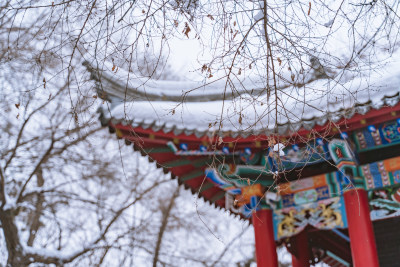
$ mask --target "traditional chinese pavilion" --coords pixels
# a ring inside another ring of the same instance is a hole
[[[100,121],[113,133],[147,157],[192,192],[217,207],[228,210],[233,214],[252,221],[255,232],[257,266],[278,266],[276,246],[284,244],[292,255],[293,267],[308,266],[322,261],[331,266],[398,266],[400,259],[400,73],[398,65],[389,65],[365,77],[357,76],[341,83],[322,79],[312,81],[306,86],[280,84],[280,89],[271,94],[263,94],[263,84],[249,79],[228,88],[223,81],[211,83],[160,81],[127,78],[129,74],[113,66],[93,67],[87,64],[100,96],[104,101],[100,109]]]

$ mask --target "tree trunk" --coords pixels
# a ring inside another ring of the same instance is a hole
[[[17,228],[14,222],[13,210],[8,209],[4,211],[0,211],[0,220],[2,224],[3,233],[5,238],[8,253],[8,257],[7,266],[12,267],[17,267],[15,266],[22,267],[30,265],[26,260],[23,254],[23,250],[20,241]]]
[[[175,199],[177,198],[179,191],[179,185],[170,200],[167,209],[163,212],[162,213],[163,216],[157,239],[156,246],[154,254],[153,263],[153,267],[156,267],[158,262],[159,254],[161,247],[162,240],[166,227],[168,223],[168,219],[170,215],[172,209],[174,205]]]
[[[30,217],[31,224],[30,227],[29,236],[27,244],[29,246],[33,246],[34,241],[36,237],[36,235],[41,225],[40,218],[42,213],[43,207],[44,198],[43,194],[38,193],[37,196],[36,206]],[[44,184],[44,180],[42,172],[42,169],[39,169],[36,174],[37,180],[37,186],[38,188],[43,186]]]

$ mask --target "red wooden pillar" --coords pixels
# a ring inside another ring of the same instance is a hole
[[[379,267],[375,238],[371,220],[367,194],[364,189],[354,189],[345,192],[344,195],[348,225],[350,241],[353,263],[355,267]]]
[[[306,230],[304,230],[298,234],[295,238],[295,241],[293,245],[296,247],[294,249],[297,253],[297,255],[292,254],[292,266],[295,267],[309,267],[310,265],[309,260],[310,258],[307,234]]]
[[[273,224],[272,215],[272,210],[267,209],[263,209],[257,211],[252,214],[252,219],[255,235],[256,256],[257,262],[257,267],[277,267],[278,265],[276,246],[274,238]]]

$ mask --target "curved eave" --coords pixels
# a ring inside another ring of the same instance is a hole
[[[121,120],[111,119],[106,120],[103,116],[101,119],[103,126],[109,126],[112,132],[118,131],[117,136],[126,140],[127,144],[133,143],[135,150],[139,151],[151,161],[156,161],[157,166],[163,169],[165,173],[169,173],[188,189],[220,209],[225,207],[224,191],[215,185],[211,184],[204,176],[204,169],[208,167],[212,160],[210,156],[179,156],[174,154],[173,151],[168,151],[167,146],[168,142],[177,140],[181,143],[186,143],[192,147],[196,147],[205,142],[212,145],[217,146],[218,140],[216,136],[210,138],[206,135],[200,138],[193,134],[188,135],[184,133],[176,134],[173,132],[165,132],[163,128],[158,128],[146,127],[139,125],[135,127]],[[342,131],[350,131],[364,127],[370,124],[377,124],[397,117],[400,113],[400,102],[396,105],[370,110],[364,114],[355,114],[350,118],[343,118],[334,124],[329,122],[322,126],[316,127],[310,130],[304,129],[285,137],[279,138],[289,138],[291,142],[297,142],[305,137],[309,138],[310,134],[317,136],[320,134],[325,136],[337,134],[339,130]],[[219,146],[228,145],[234,149],[240,150],[246,147],[251,147],[253,151],[261,150],[268,146],[268,135],[250,135],[245,138],[229,136],[228,133],[223,139],[223,143]]]
[[[167,140],[151,139],[131,134],[127,134],[126,127],[121,127],[122,125],[115,125],[110,122],[109,127],[110,133],[116,133],[118,139],[125,139],[125,144],[129,145],[133,144],[133,149],[141,153],[141,155],[147,157],[150,162],[155,162],[157,167],[162,169],[165,174],[171,173],[172,179],[177,179],[179,185],[183,185],[185,189],[190,190],[193,194],[198,196],[218,209],[225,209],[225,191],[210,182],[206,179],[204,169],[209,166],[207,165],[209,156],[187,156],[183,157],[175,155],[171,150],[171,152],[165,151]],[[229,211],[231,215],[237,216],[242,219],[246,219],[242,215]],[[133,128],[129,128],[130,132],[132,133],[137,129]]]
[[[241,95],[251,91],[255,94],[261,94],[265,89],[262,84],[258,85],[252,82],[249,82],[245,85],[239,82],[230,93],[224,94],[226,83],[223,78],[210,81],[206,83],[202,81],[193,82],[171,81],[159,81],[145,77],[132,77],[134,74],[121,69],[114,71],[113,64],[109,62],[105,63],[104,69],[93,67],[87,60],[83,64],[91,74],[91,79],[96,81],[98,94],[103,98],[110,100],[114,97],[120,99],[133,99],[141,101],[156,101],[197,102],[222,101],[231,100]],[[180,88],[182,83],[186,85],[187,93],[183,93],[179,90],[163,90],[164,87],[173,88]],[[124,80],[128,77],[132,78],[131,83]],[[249,91],[247,87],[253,88]]]
[[[224,142],[233,142],[237,145],[252,146],[251,143],[258,142],[264,142],[272,136],[281,139],[285,139],[293,143],[301,143],[304,138],[312,135],[316,137],[320,134],[321,136],[334,135],[341,131],[353,131],[364,127],[368,125],[381,123],[392,118],[397,118],[400,113],[400,91],[395,95],[390,97],[391,101],[382,101],[382,103],[390,102],[390,104],[383,104],[379,106],[363,106],[363,112],[355,112],[361,110],[356,108],[338,113],[334,119],[329,120],[318,118],[302,121],[300,127],[293,127],[293,124],[282,125],[277,127],[286,127],[285,134],[281,134],[273,131],[248,131],[244,133],[228,131],[222,131],[218,133],[207,131],[198,131],[195,129],[182,129],[167,127],[164,125],[157,125],[155,122],[151,123],[143,121],[127,121],[123,118],[107,118],[102,112],[100,120],[104,126],[110,124],[116,125],[127,130],[134,129],[136,133],[152,134],[159,138],[163,139],[178,138],[186,142],[192,142],[216,140],[219,136],[223,137]],[[290,131],[291,128],[297,128],[297,131]],[[383,99],[390,99],[386,97]]]

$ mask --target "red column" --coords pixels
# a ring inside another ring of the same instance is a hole
[[[256,256],[257,262],[257,267],[277,267],[278,265],[277,255],[273,229],[272,211],[268,209],[262,209],[264,210],[259,210],[253,213],[252,219],[255,235]]]
[[[350,241],[353,263],[355,267],[379,267],[375,238],[371,221],[367,194],[364,189],[354,189],[345,192],[344,195],[348,225]]]
[[[310,266],[309,259],[309,251],[307,233],[304,229],[303,231],[298,234],[295,238],[295,243],[294,241],[295,248],[293,249],[297,252],[297,256],[292,254],[292,266],[295,267],[308,267]]]

